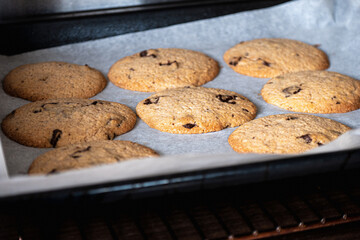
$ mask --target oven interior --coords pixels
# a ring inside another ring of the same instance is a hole
[[[359,150],[349,152],[324,155],[309,158],[303,158],[289,162],[285,160],[232,169],[230,168],[196,172],[174,176],[169,176],[117,184],[95,186],[78,189],[72,189],[0,199],[0,239],[210,239],[356,239],[360,237],[360,217]],[[159,0],[129,1],[80,1],[60,1],[52,6],[39,0],[32,5],[24,1],[18,0],[11,3],[3,1],[0,8],[0,32],[5,35],[0,46],[0,55],[13,55],[29,51],[102,38],[166,26],[260,8],[268,7],[287,2],[283,0],[231,1],[163,1]],[[309,171],[304,175],[298,172],[299,167],[311,169],[313,160],[334,162],[333,168]]]

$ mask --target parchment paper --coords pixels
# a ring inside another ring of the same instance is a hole
[[[222,58],[225,51],[239,42],[259,38],[287,38],[299,40],[311,44],[320,44],[320,48],[328,54],[331,64],[330,71],[334,71],[360,79],[360,1],[324,0],[294,1],[266,9],[245,12],[152,30],[87,42],[46,49],[9,57],[0,55],[0,76],[1,80],[13,68],[23,64],[47,61],[63,61],[90,66],[99,70],[106,75],[111,65],[121,58],[149,48],[185,48],[203,52],[218,61],[222,67],[220,73],[215,79],[203,86],[232,90],[249,98],[258,108],[257,118],[269,115],[289,112],[264,102],[259,92],[268,79],[263,79],[244,76],[236,73],[228,67]],[[157,159],[144,160],[117,164],[111,167],[101,167],[74,172],[92,172],[103,176],[102,181],[109,181],[114,178],[128,178],[209,168],[282,158],[278,155],[236,154],[227,143],[227,138],[237,128],[231,128],[212,133],[187,135],[164,133],[149,127],[139,118],[134,130],[115,138],[119,140],[128,140],[143,144],[155,150],[164,157]],[[12,179],[22,179],[33,159],[51,149],[39,149],[22,146],[9,139],[1,132],[1,137],[8,173]],[[105,90],[93,98],[123,103],[135,110],[137,103],[152,94],[121,89],[109,82]],[[313,150],[313,152],[334,151],[356,148],[360,148],[360,129],[356,129],[344,135],[332,143]],[[2,119],[13,110],[29,102],[9,96],[0,89],[0,118]],[[353,128],[360,128],[360,110],[339,114],[314,114],[333,119],[343,123]],[[58,184],[72,184],[88,181],[85,179],[81,180],[80,174],[71,172],[54,177],[63,179]],[[102,169],[112,172],[118,177],[107,175]],[[0,171],[4,178],[5,171]],[[25,179],[34,178],[26,176]],[[34,177],[40,179],[44,177]]]

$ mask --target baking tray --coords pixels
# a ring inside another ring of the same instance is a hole
[[[175,144],[175,154],[164,154],[160,159],[136,160],[113,166],[104,166],[48,176],[27,177],[24,173],[33,156],[45,150],[39,150],[35,153],[29,153],[20,149],[21,158],[13,161],[9,153],[18,150],[17,146],[9,149],[5,147],[5,156],[1,154],[0,169],[0,195],[4,198],[15,196],[37,196],[42,193],[46,196],[63,192],[95,195],[108,192],[119,192],[119,196],[136,191],[142,192],[169,189],[196,188],[202,186],[213,186],[230,182],[238,184],[327,171],[335,171],[358,167],[359,151],[358,135],[356,131],[351,136],[318,149],[312,154],[290,156],[286,155],[271,155],[261,156],[249,154],[242,155],[232,152],[226,142],[213,146],[226,149],[214,156],[214,152],[206,154],[193,148],[192,154],[182,154],[187,151],[178,152]],[[153,47],[181,47],[203,51],[218,60],[223,67],[221,74],[231,78],[250,78],[237,75],[229,70],[221,59],[223,51],[240,40],[246,40],[258,37],[291,37],[308,42],[310,37],[313,43],[321,43],[323,49],[329,54],[333,69],[357,78],[355,70],[339,62],[345,58],[356,65],[356,46],[347,44],[347,54],[335,53],[329,46],[343,39],[324,40],[323,33],[346,33],[352,37],[359,38],[345,22],[359,10],[355,6],[353,15],[348,14],[345,19],[338,18],[336,23],[332,17],[337,15],[345,8],[354,7],[350,4],[336,4],[326,0],[315,3],[310,1],[301,1],[293,2],[269,9],[243,13],[155,30],[142,32],[96,41],[37,51],[10,57],[0,56],[0,61],[8,63],[1,68],[3,74],[13,67],[38,59],[45,60],[67,60],[71,51],[71,61],[81,63],[80,54],[89,60],[95,51],[103,51],[102,45],[114,46],[114,43],[125,44],[132,38],[137,39],[137,44],[129,47],[117,56],[108,56],[103,65],[93,62],[89,64],[105,73],[110,63],[125,55]],[[296,16],[308,19],[308,24],[301,29],[292,27],[290,31],[283,32],[289,21],[282,22],[285,18],[296,19]],[[215,35],[225,36],[221,45],[216,50],[210,42],[201,42],[201,48],[192,44],[207,37],[209,33]],[[26,101],[5,96],[1,111],[3,115],[16,106],[22,106]],[[180,44],[175,35],[170,34],[170,38],[163,39],[155,45],[151,40],[163,31],[187,36],[187,41]],[[249,33],[240,37],[231,35],[231,31],[237,31],[237,24],[226,24],[224,28],[213,28],[220,20],[222,24],[235,21]],[[272,18],[273,14],[290,11],[295,15],[281,18]],[[14,170],[14,162],[24,160],[26,163],[21,171]],[[116,139],[133,140],[143,141],[136,136],[129,134]],[[202,139],[217,138],[216,133],[195,137]],[[9,146],[9,139],[1,135],[2,145]],[[351,117],[354,113],[346,114],[353,127],[358,127]],[[312,10],[304,15],[300,10],[310,6]],[[253,94],[252,99],[259,106],[261,99]],[[223,139],[235,129],[227,129],[223,133]],[[261,108],[259,117],[271,113]],[[140,100],[151,94],[141,94],[136,97]],[[145,168],[154,164],[159,168],[155,170]],[[163,134],[150,129],[146,130],[159,136]],[[331,115],[330,118],[339,119],[344,115]],[[132,101],[128,104],[134,109],[137,101]],[[279,30],[266,30],[270,26],[279,28]],[[205,86],[217,87],[215,81]],[[195,26],[198,31],[187,32]],[[138,126],[147,128],[140,120]],[[310,28],[311,23],[321,29]],[[137,173],[140,163],[143,171]],[[106,99],[106,91],[100,97]],[[316,14],[321,17],[311,20]],[[180,137],[189,141],[188,136]],[[277,109],[277,113],[287,112]],[[261,83],[267,81],[256,79]],[[223,88],[233,88],[229,85]],[[295,30],[300,31],[296,35]],[[318,35],[312,35],[319,31]],[[117,99],[123,103],[123,99]]]

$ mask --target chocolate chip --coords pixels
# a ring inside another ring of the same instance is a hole
[[[294,120],[299,118],[297,117],[290,116],[285,119],[287,120]]]
[[[51,171],[46,174],[48,175],[57,173],[59,172],[55,169],[52,169]]]
[[[286,88],[281,91],[286,94],[285,96],[286,98],[291,96],[292,94],[296,94],[300,92],[302,89],[300,87],[296,86],[293,86]]]
[[[158,57],[154,54],[152,54],[148,55],[148,53],[145,49],[145,51],[140,52],[140,57],[151,57],[155,58]]]
[[[230,61],[229,64],[230,65],[236,66],[238,62],[236,61]]]
[[[188,123],[182,126],[185,128],[191,129],[196,126],[196,124]]]
[[[241,56],[229,62],[230,65],[236,66],[237,65],[240,60],[241,62],[242,57]]]
[[[97,100],[93,102],[89,105],[102,105],[105,103],[101,102],[103,101]],[[69,102],[69,104],[70,104],[70,103]]]
[[[304,134],[306,135],[303,135],[297,138],[301,138],[304,139],[307,144],[308,144],[312,142],[312,139],[309,134]]]
[[[60,138],[62,134],[62,131],[58,129],[54,129],[56,130],[53,130],[52,136],[50,142],[51,145],[55,148],[57,144],[57,143]]]
[[[79,150],[74,153],[74,154],[77,153],[83,152],[90,151],[91,147],[92,146],[88,146],[88,147],[82,150]]]
[[[147,55],[147,51],[146,50],[141,52],[140,53],[140,57],[146,57]]]
[[[221,102],[225,102],[231,104],[236,104],[236,102],[232,100],[236,100],[237,98],[237,96],[235,95],[224,95],[218,94],[220,95],[216,95],[216,99],[217,97]]]
[[[272,66],[271,65],[270,63],[264,60],[263,59],[263,64],[268,67]]]
[[[144,104],[145,105],[153,104],[157,104],[159,100],[159,97],[154,97],[156,98],[145,99]]]
[[[178,66],[178,62],[176,60],[171,62],[170,63],[169,59],[167,63],[159,63],[159,66],[169,66],[173,64],[175,64],[177,68]]]
[[[236,66],[237,65],[240,60],[241,62],[242,57],[241,56],[237,58],[236,58],[229,62],[230,65]]]
[[[85,152],[90,151],[91,147],[92,146],[88,146],[87,148],[81,150],[75,151],[73,154],[69,155],[73,158],[78,158],[82,156],[78,155],[77,154]]]

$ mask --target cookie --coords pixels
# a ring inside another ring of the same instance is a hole
[[[188,86],[200,86],[214,79],[219,74],[219,66],[216,61],[202,53],[195,51],[183,49],[170,48],[164,49],[152,49],[143,51],[130,56],[125,57],[116,62],[109,70],[108,77],[111,82],[118,87],[130,90],[146,92],[155,92],[167,89]]]
[[[134,127],[136,120],[136,114],[128,107],[119,103],[98,100],[82,99],[56,99],[54,100],[46,100],[29,103],[11,112],[3,121],[1,126],[4,133],[11,139],[19,143],[27,146],[44,148],[51,147],[58,147],[70,144],[95,140],[100,140],[111,139],[130,130]]]
[[[289,153],[301,153],[316,147],[323,145],[332,141],[351,128],[333,120],[312,115],[300,114],[281,114],[279,115],[271,115],[248,122],[238,128],[229,136],[228,141],[231,147],[236,151],[240,153],[276,153],[280,154]]]
[[[60,147],[47,152],[41,155],[34,160],[29,169],[29,174],[49,174],[61,172],[66,170],[84,168],[103,164],[107,164],[125,161],[131,159],[158,156],[158,154],[153,150],[147,147],[130,141],[108,140],[100,140],[87,143],[81,143]]]
[[[105,88],[107,81],[101,72],[86,65],[84,66],[62,62],[41,62],[43,63],[28,64],[20,66],[9,72],[3,81],[3,87],[5,92],[12,96],[34,101],[59,98],[89,98],[94,96],[100,92]]]
[[[266,102],[291,111],[311,113],[342,113],[352,111],[360,108],[360,81],[338,73],[325,71],[306,71],[302,72],[290,73],[278,76],[270,80],[266,83],[261,91],[261,95]]]
[[[228,90],[199,87],[187,87],[165,90],[152,95],[138,104],[136,108],[136,112],[141,119],[152,128],[165,132],[181,134],[190,134],[211,132],[221,130],[225,128],[238,126],[254,118],[257,110],[255,105],[242,95]]]
[[[287,39],[268,39],[257,39],[240,43],[226,51],[223,57],[225,62],[236,72],[245,75],[262,78],[267,78],[274,77],[281,74],[292,72],[311,70],[323,70],[329,68],[329,61],[327,55],[316,47],[299,41]]]

